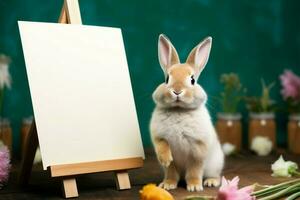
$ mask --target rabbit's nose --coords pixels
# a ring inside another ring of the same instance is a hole
[[[173,93],[176,95],[178,95],[182,93],[183,91],[182,90],[177,92],[178,91],[173,90]]]

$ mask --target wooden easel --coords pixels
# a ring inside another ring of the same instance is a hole
[[[127,170],[142,167],[143,165],[143,158],[137,157],[138,158],[133,158],[113,160],[79,163],[60,165],[49,166],[48,169],[51,177],[62,177],[62,184],[63,194],[65,198],[78,197],[78,193],[75,176],[81,174],[110,171],[115,171],[115,177],[117,189],[122,190],[131,188],[129,177]],[[20,185],[24,185],[28,184],[33,164],[34,157],[38,146],[38,138],[35,120],[34,119],[28,134],[27,141],[25,141],[25,150],[24,155],[22,159],[19,180]],[[72,24],[82,24],[78,0],[64,0],[64,2],[59,19],[59,23]]]

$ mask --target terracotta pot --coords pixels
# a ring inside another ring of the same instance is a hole
[[[263,136],[268,138],[272,141],[273,147],[274,150],[276,147],[276,131],[275,114],[273,113],[250,113],[249,126],[248,134],[248,138],[249,148],[251,145],[251,141],[257,136]]]
[[[240,151],[241,147],[242,139],[242,132],[241,117],[242,117],[240,113],[235,114],[223,113],[218,113],[217,115],[216,130],[219,136],[219,137],[221,144],[227,143],[231,143],[235,146],[237,151]]]
[[[300,143],[299,145],[300,137],[300,114],[293,114],[289,116],[288,129],[288,147],[289,151],[293,153],[300,154]]]
[[[0,139],[4,144],[5,145],[7,146],[10,152],[11,157],[12,155],[12,140],[13,142],[12,130],[10,126],[10,121],[7,119],[0,119]]]
[[[29,132],[33,119],[32,117],[28,117],[30,118],[25,118],[22,120],[21,131],[20,130],[21,138],[21,155],[23,158],[23,154],[25,151],[25,142],[27,138]]]

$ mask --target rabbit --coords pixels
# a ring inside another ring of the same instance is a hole
[[[156,106],[152,114],[150,125],[151,139],[158,159],[164,170],[164,178],[162,182],[159,186],[167,190],[177,188],[178,181],[181,177],[185,178],[187,191],[203,191],[203,186],[216,187],[220,185],[220,178],[224,163],[224,155],[209,113],[206,107],[207,95],[203,88],[197,82],[199,76],[206,64],[208,60],[212,43],[212,38],[208,37],[198,44],[190,53],[185,63],[180,63],[179,57],[175,49],[169,39],[161,33],[158,40],[158,52],[159,62],[163,70],[165,77],[165,82],[159,85],[154,92],[152,96]],[[203,183],[203,177],[206,178]]]

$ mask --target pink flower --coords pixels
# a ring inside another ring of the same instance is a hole
[[[7,147],[5,146],[4,146],[0,148],[0,187],[1,189],[1,185],[8,180],[10,168],[11,168],[10,159],[9,151]]]
[[[295,74],[290,70],[285,70],[283,74],[279,77],[281,81],[282,88],[281,93],[284,99],[291,98],[296,101],[300,101],[300,77]]]
[[[231,180],[226,180],[225,177],[222,177],[222,184],[218,192],[217,196],[217,200],[255,200],[255,197],[250,195],[253,191],[253,187],[251,186],[244,187],[240,189],[238,189],[239,177],[237,176]]]

